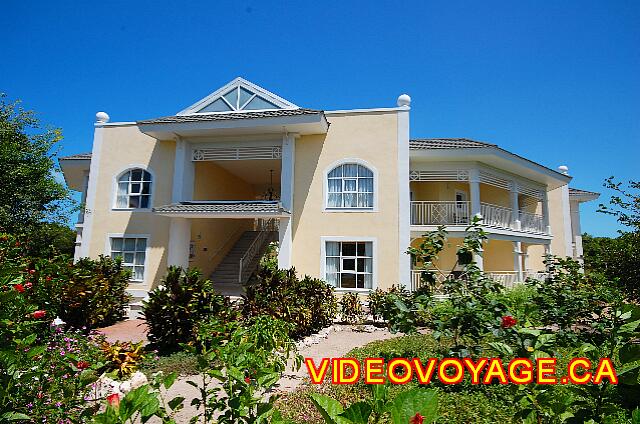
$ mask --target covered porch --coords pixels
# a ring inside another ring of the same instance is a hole
[[[550,240],[517,239],[490,235],[484,245],[484,249],[481,255],[477,255],[474,259],[478,265],[487,275],[507,288],[511,288],[523,282],[528,278],[544,278],[545,274],[544,256],[549,253],[549,246]],[[460,275],[463,267],[458,264],[456,252],[458,247],[464,241],[461,234],[456,237],[449,238],[445,248],[434,263],[435,267],[437,280],[441,283],[452,276]],[[419,289],[422,284],[420,276],[421,270],[414,266],[411,273],[411,290]],[[421,237],[412,240],[412,246],[417,246],[421,241]]]

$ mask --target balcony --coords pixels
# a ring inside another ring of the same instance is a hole
[[[471,215],[471,206],[469,201],[411,201],[411,225],[420,226],[459,225],[464,226],[470,223]],[[484,219],[483,223],[488,227],[520,231],[531,233],[547,234],[547,229],[542,215],[519,211],[517,215],[518,220],[514,219],[514,211],[509,208],[488,203],[480,203],[480,212]]]

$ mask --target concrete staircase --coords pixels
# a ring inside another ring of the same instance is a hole
[[[241,236],[225,257],[215,269],[210,278],[214,283],[218,291],[222,294],[234,296],[243,294],[242,285],[246,283],[251,275],[257,268],[259,260],[265,251],[269,243],[277,238],[277,233],[273,232],[253,231],[246,231]],[[240,260],[245,257],[243,264],[243,276],[239,279],[240,267]],[[255,252],[247,257],[244,255],[251,250]]]

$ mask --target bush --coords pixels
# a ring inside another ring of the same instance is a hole
[[[261,315],[267,315],[295,324],[290,335],[296,339],[312,334],[317,331],[332,324],[337,312],[337,305],[333,288],[322,281],[305,276],[302,280],[298,278],[294,268],[287,270],[276,270],[265,268],[259,271],[256,284],[248,288],[244,303],[243,312],[245,317],[249,318]]]
[[[192,343],[195,339],[195,328],[199,322],[212,318],[217,317],[223,321],[233,320],[238,317],[238,313],[231,305],[228,298],[215,294],[213,284],[210,280],[203,280],[199,271],[194,269],[185,270],[180,267],[169,267],[167,274],[162,281],[162,285],[149,293],[149,300],[143,302],[143,313],[149,329],[148,339],[163,351],[176,351],[181,343]]]
[[[97,260],[86,258],[80,259],[70,270],[67,281],[63,288],[61,295],[60,317],[68,324],[77,328],[85,327],[94,328],[111,325],[125,318],[128,304],[131,298],[126,291],[129,285],[130,272],[122,266],[121,258],[113,259],[101,255]]]
[[[413,297],[412,293],[407,290],[404,286],[394,285],[385,291],[379,288],[371,292],[368,296],[369,311],[374,320],[382,319],[386,321],[390,320],[395,313],[396,313],[395,300],[399,300],[409,304]]]
[[[340,311],[342,319],[348,323],[353,324],[359,323],[363,322],[365,318],[365,314],[364,310],[357,293],[347,292],[342,295],[339,302],[340,307]]]

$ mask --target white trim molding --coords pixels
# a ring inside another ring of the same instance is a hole
[[[97,192],[97,188],[102,148],[104,137],[104,127],[96,125],[94,131],[94,136],[90,166],[86,198],[82,236],[82,243],[79,247],[79,252],[73,257],[81,258],[90,256],[90,247],[92,238],[93,222],[93,216],[95,212],[95,207]]]
[[[410,186],[410,151],[409,147],[410,131],[410,106],[401,106],[397,117],[397,138],[398,172],[398,255],[399,260],[398,283],[404,285],[407,289],[411,289],[411,258],[407,251],[410,246],[411,241],[410,230],[411,211]]]
[[[379,199],[378,184],[379,174],[377,168],[370,163],[362,159],[350,157],[337,160],[333,162],[324,169],[323,174],[323,191],[322,212],[333,213],[366,213],[379,212]],[[346,164],[355,164],[363,166],[372,172],[373,176],[373,207],[369,208],[360,208],[356,207],[352,208],[332,208],[327,206],[328,202],[328,176],[331,171],[337,167]]]
[[[372,285],[371,289],[345,288],[334,287],[337,292],[369,292],[378,288],[378,254],[377,237],[347,236],[321,236],[320,239],[321,244],[320,249],[320,279],[326,282],[326,242],[368,242],[372,243]]]

